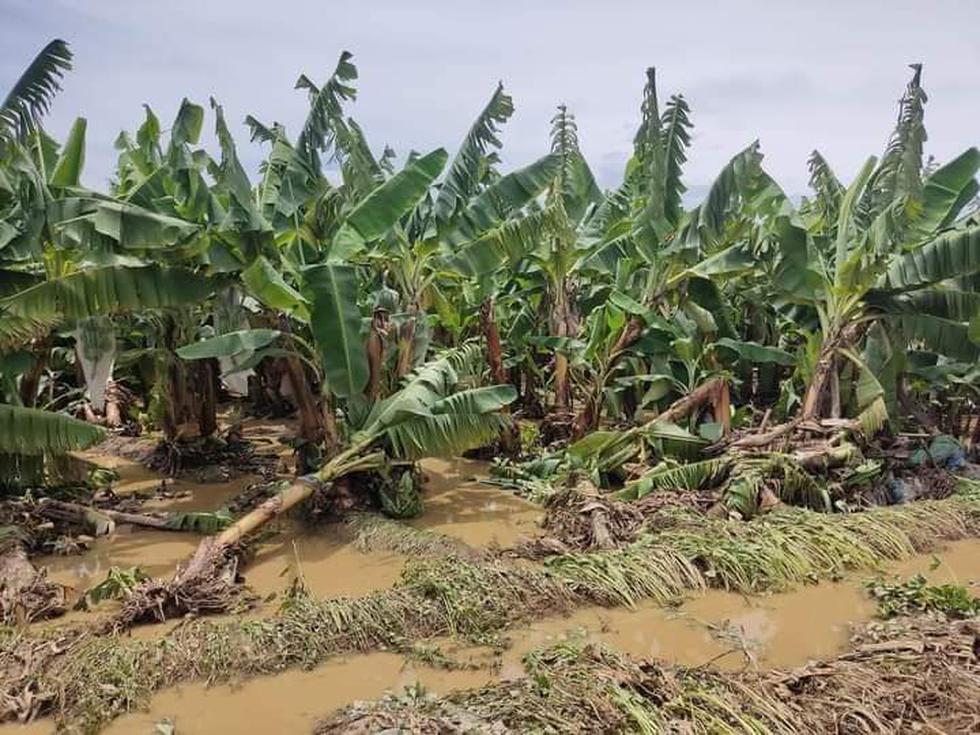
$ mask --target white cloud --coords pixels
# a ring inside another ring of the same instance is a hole
[[[110,144],[120,129],[136,127],[146,101],[167,121],[185,95],[203,104],[214,94],[232,122],[251,112],[264,120],[279,120],[295,131],[305,114],[305,97],[291,88],[300,71],[324,80],[342,49],[352,50],[361,73],[359,98],[352,111],[377,149],[387,143],[401,151],[456,145],[500,78],[515,98],[518,110],[504,132],[506,162],[518,165],[545,152],[550,118],[557,103],[566,101],[578,117],[582,145],[604,185],[615,184],[630,146],[646,65],[657,65],[662,96],[682,91],[691,104],[696,136],[685,178],[694,185],[707,183],[732,154],[755,138],[761,139],[770,172],[792,192],[805,187],[807,153],[819,147],[844,179],[852,176],[865,156],[882,150],[911,61],[924,61],[930,151],[942,160],[977,142],[980,96],[971,85],[980,61],[974,30],[980,26],[980,4],[967,0],[938,0],[927,7],[910,0],[804,3],[757,0],[738,3],[706,0],[681,3],[499,0],[491,4],[465,0],[429,1],[281,0],[273,4],[220,0],[149,3],[121,0],[0,0],[0,89],[7,87],[46,40],[60,35],[72,44],[77,61],[48,123],[54,134],[65,132],[76,114],[90,118],[87,181],[96,185],[110,173],[115,159]],[[244,159],[254,167],[261,156],[241,126],[237,135]]]

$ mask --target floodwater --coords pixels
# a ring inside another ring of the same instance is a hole
[[[543,514],[541,508],[497,487],[480,483],[477,478],[488,476],[488,463],[464,459],[429,459],[421,463],[428,480],[425,497],[425,511],[422,517],[410,522],[414,526],[455,537],[472,546],[483,547],[493,544],[510,547],[521,538],[535,535]]]
[[[402,657],[391,653],[378,652],[330,661],[311,671],[292,671],[282,674],[251,679],[236,686],[221,686],[209,688],[202,684],[186,685],[162,692],[154,698],[151,711],[130,714],[117,719],[104,732],[110,735],[151,735],[157,722],[169,719],[178,735],[210,735],[214,733],[310,733],[315,722],[334,710],[358,700],[378,699],[388,691],[402,691],[406,686],[418,685],[435,694],[442,694],[454,689],[477,687],[489,682],[492,676],[486,671],[447,671],[406,666]]]
[[[644,602],[634,609],[589,607],[505,633],[510,645],[502,654],[445,640],[434,641],[446,655],[481,668],[450,671],[408,662],[399,654],[381,652],[335,658],[310,671],[292,670],[231,685],[208,687],[194,682],[160,692],[152,700],[149,711],[122,716],[105,731],[112,733],[153,733],[156,723],[169,718],[180,735],[220,732],[309,732],[315,720],[354,700],[373,699],[416,683],[436,693],[522,676],[521,658],[532,649],[569,640],[600,642],[631,655],[690,666],[712,666],[725,669],[795,667],[812,659],[832,657],[846,647],[851,624],[871,620],[875,611],[862,586],[873,574],[866,573],[781,594],[751,597],[715,590],[689,598],[674,608]],[[319,597],[359,595],[395,585],[406,561],[402,555],[374,552],[363,554],[344,541],[339,529],[328,525],[311,532],[291,528],[258,548],[243,570],[247,583],[265,600],[256,614],[273,614],[281,594],[298,576]],[[433,460],[423,464],[429,478],[424,516],[411,524],[451,535],[473,546],[508,545],[535,532],[541,510],[498,488],[479,484],[475,478],[486,473],[486,464],[467,460]],[[141,565],[151,575],[166,576],[194,550],[199,539],[195,535],[119,527],[111,538],[97,540],[89,551],[79,556],[40,559],[52,578],[82,590],[102,579],[109,567]],[[889,566],[884,572],[904,576],[922,573],[934,583],[951,582],[975,587],[980,577],[980,539],[955,542],[934,555],[924,555]],[[187,495],[159,500],[165,509],[214,510],[254,479],[239,478],[229,483],[170,485],[169,492],[190,491]],[[118,460],[120,479],[116,492],[151,489],[161,479],[134,463]],[[8,725],[0,730],[20,735],[51,730],[51,722],[44,721],[25,727]],[[163,635],[170,626],[147,626],[136,631],[137,635]],[[73,613],[68,622],[86,617],[85,613]]]

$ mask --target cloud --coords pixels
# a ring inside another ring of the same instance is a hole
[[[906,81],[908,61],[925,61],[930,152],[943,160],[976,143],[980,104],[971,75],[980,65],[975,29],[980,26],[980,4],[967,0],[936,0],[926,12],[913,0],[827,0],[819,4],[697,0],[684,4],[626,0],[600,5],[584,0],[437,1],[280,0],[272,5],[223,0],[146,3],[127,0],[0,0],[0,89],[6,88],[43,44],[56,35],[71,42],[77,61],[47,125],[54,134],[64,135],[76,114],[89,117],[88,184],[101,185],[116,161],[110,144],[121,129],[138,126],[146,102],[167,122],[185,95],[202,104],[215,95],[233,124],[249,113],[297,131],[306,113],[306,97],[291,87],[301,72],[325,80],[342,48],[353,51],[360,71],[358,100],[351,110],[377,150],[389,143],[399,151],[455,148],[501,78],[515,99],[518,110],[503,132],[506,165],[522,165],[546,152],[550,119],[558,102],[566,102],[577,116],[582,146],[603,185],[617,184],[630,149],[647,65],[657,65],[661,96],[682,91],[691,104],[696,137],[685,177],[692,187],[709,183],[731,155],[756,138],[761,139],[768,169],[790,191],[802,191],[806,180],[805,157],[819,147],[845,180],[854,174],[866,155],[880,152],[894,121],[895,103]],[[240,125],[236,130],[242,159],[254,171],[263,154]]]

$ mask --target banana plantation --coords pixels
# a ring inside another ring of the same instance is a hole
[[[502,134],[516,104],[501,83],[459,137],[432,151],[381,149],[357,122],[358,69],[347,51],[323,77],[300,75],[294,86],[308,100],[303,127],[291,131],[273,120],[227,120],[219,100],[182,100],[173,120],[133,109],[134,128],[118,133],[112,179],[96,191],[83,185],[88,123],[81,117],[56,141],[44,119],[73,77],[70,46],[55,39],[0,94],[0,349],[0,732],[796,733],[975,732],[980,726],[980,602],[970,588],[980,569],[980,150],[974,146],[945,161],[926,155],[924,68],[913,64],[897,108],[880,110],[884,145],[848,182],[813,150],[806,195],[789,194],[768,173],[758,140],[732,153],[699,202],[684,187],[698,113],[651,68],[637,75],[634,146],[617,186],[601,189],[582,152],[574,111],[561,104],[540,136],[540,158],[517,168],[503,163]],[[259,168],[242,163],[245,146],[263,151]]]

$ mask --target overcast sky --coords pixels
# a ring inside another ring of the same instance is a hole
[[[707,185],[729,157],[756,138],[761,140],[768,170],[793,194],[805,191],[807,154],[815,147],[822,151],[842,178],[851,179],[867,155],[880,152],[890,132],[911,61],[926,64],[928,152],[943,160],[980,141],[980,0],[847,0],[661,1],[453,0],[281,0],[258,3],[247,0],[0,0],[0,94],[4,94],[36,52],[53,37],[69,41],[76,60],[46,126],[61,138],[77,114],[89,118],[86,184],[101,187],[115,164],[112,142],[121,129],[135,129],[147,102],[168,125],[183,95],[205,105],[212,94],[223,104],[236,133],[243,160],[254,170],[263,153],[249,144],[242,120],[248,112],[267,122],[279,119],[294,134],[305,116],[308,100],[292,86],[301,71],[319,83],[326,79],[343,49],[353,52],[360,74],[358,99],[350,110],[378,152],[388,143],[401,153],[444,146],[452,152],[500,79],[515,99],[516,112],[502,133],[506,166],[525,164],[547,151],[549,119],[558,103],[565,101],[577,116],[582,147],[603,186],[618,183],[636,125],[645,67],[656,66],[661,97],[681,91],[691,104],[695,133],[685,178],[690,185]]]

